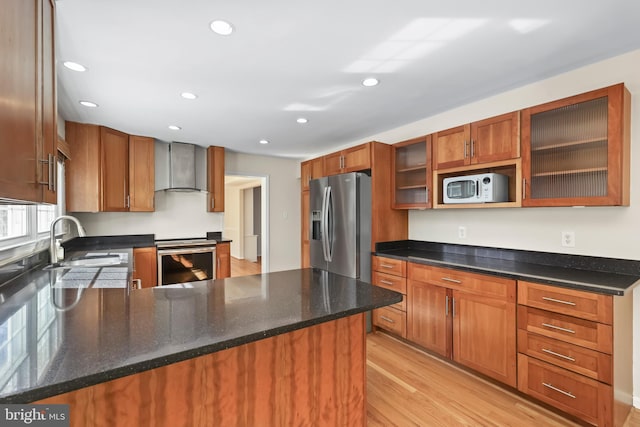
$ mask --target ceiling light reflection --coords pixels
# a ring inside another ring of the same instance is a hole
[[[508,25],[521,34],[525,34],[536,30],[548,24],[550,20],[532,19],[513,19],[508,22]]]

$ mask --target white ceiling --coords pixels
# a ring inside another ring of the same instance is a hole
[[[379,132],[406,124],[487,96],[640,47],[640,2],[635,0],[543,0],[523,2],[515,0],[402,1],[376,0],[243,0],[57,0],[57,58],[59,113],[67,120],[105,125],[133,134],[151,136],[163,140],[222,146],[241,152],[288,157],[307,158]],[[216,18],[231,21],[236,32],[226,37],[213,34],[208,25]],[[85,73],[72,72],[61,65],[65,61],[75,61],[89,68]],[[370,88],[360,85],[363,77],[376,76],[381,84]],[[182,99],[180,92],[194,92],[200,97],[192,101]],[[84,99],[100,104],[92,110],[77,103]],[[308,117],[308,124],[296,124],[297,117]],[[171,123],[183,127],[179,132],[167,129]],[[269,145],[258,144],[259,139],[269,139]]]

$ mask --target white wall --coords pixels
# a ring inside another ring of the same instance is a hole
[[[133,212],[71,213],[79,219],[89,235],[155,234],[156,239],[204,237],[208,231],[223,231],[223,213],[207,213],[207,194],[203,192],[173,192],[157,191],[155,195],[155,212]]]
[[[623,81],[632,95],[631,148],[631,207],[551,208],[491,209],[472,209],[413,211],[409,213],[409,238],[419,240],[589,255],[640,260],[640,174],[636,172],[640,169],[640,50],[632,52],[469,104],[426,119],[357,141],[352,144],[373,140],[392,143],[462,124],[618,83]],[[640,408],[640,322],[638,310],[634,310],[634,405]],[[560,244],[560,233],[565,230],[576,232],[576,248],[563,248]],[[457,227],[461,225],[467,226],[467,239],[458,239]],[[640,291],[634,291],[634,307],[640,307]]]
[[[224,236],[232,240],[230,247],[230,253],[232,257],[241,259],[243,252],[242,225],[240,216],[242,199],[240,198],[241,192],[239,188],[234,186],[225,186],[225,204],[224,227]]]
[[[225,155],[225,173],[231,175],[239,175],[267,177],[267,187],[262,194],[267,194],[269,209],[265,218],[268,225],[268,230],[262,230],[262,236],[269,236],[269,242],[268,253],[263,254],[263,261],[268,258],[268,271],[276,271],[299,268],[300,264],[300,198],[299,161],[292,159],[252,155],[227,151]]]

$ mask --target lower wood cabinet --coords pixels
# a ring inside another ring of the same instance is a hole
[[[231,259],[230,252],[230,242],[216,243],[216,279],[230,277],[231,273],[231,267],[230,263]]]
[[[630,410],[632,401],[632,330],[629,326],[632,321],[632,293],[616,297],[589,292],[567,289],[524,281],[518,281],[518,390],[574,416],[590,424],[600,426],[622,426]]]
[[[372,256],[372,284],[401,293],[404,296],[402,301],[387,307],[373,310],[372,321],[374,326],[385,330],[403,338],[407,338],[406,321],[406,295],[407,291],[406,268],[407,262],[403,260],[376,256]]]
[[[451,358],[456,362],[513,387],[517,385],[516,350],[516,283],[512,280],[449,269],[412,263],[407,263],[407,338],[419,345],[444,357]]]
[[[153,247],[135,248],[133,250],[133,255],[134,259],[133,264],[133,272],[132,276],[134,280],[134,287],[137,288],[139,282],[139,288],[148,288],[157,286],[157,270],[157,249],[154,245]]]

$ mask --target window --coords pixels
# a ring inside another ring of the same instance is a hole
[[[50,225],[56,215],[56,205],[0,205],[0,250],[35,241],[49,231]]]
[[[28,206],[18,205],[0,205],[0,241],[22,237],[27,235],[27,228],[28,219],[27,210]]]

